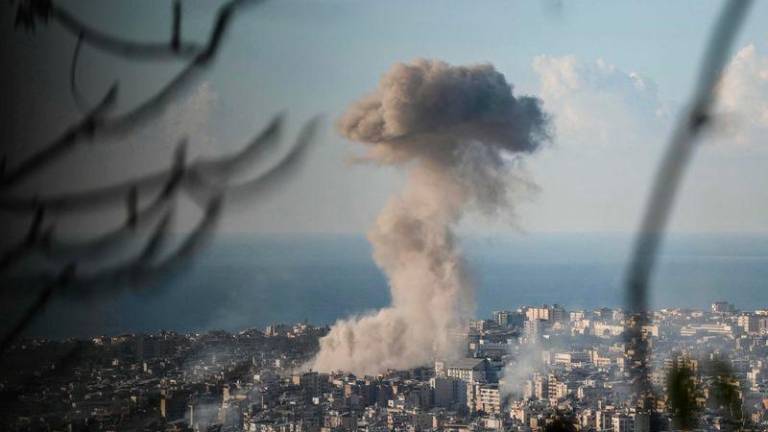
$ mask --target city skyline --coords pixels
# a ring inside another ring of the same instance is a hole
[[[305,323],[270,325],[262,330],[246,329],[232,334],[220,331],[183,334],[173,332],[96,336],[77,342],[28,339],[10,350],[6,362],[28,358],[24,351],[36,352],[36,360],[19,367],[6,384],[14,388],[16,380],[33,371],[41,380],[33,385],[43,393],[35,409],[47,412],[44,417],[20,420],[28,426],[84,425],[130,429],[141,427],[169,430],[204,430],[212,426],[221,430],[276,431],[291,428],[302,430],[454,430],[549,430],[553,422],[565,421],[585,430],[611,430],[615,432],[641,432],[696,425],[706,431],[742,426],[763,430],[768,422],[768,399],[764,395],[768,382],[765,354],[768,349],[768,308],[742,312],[726,301],[718,301],[707,310],[670,309],[651,311],[653,318],[644,328],[643,335],[655,348],[650,360],[650,379],[656,392],[654,405],[643,406],[629,381],[633,367],[625,351],[628,316],[619,309],[570,310],[560,305],[526,306],[469,322],[463,331],[463,352],[459,358],[435,358],[409,370],[388,370],[376,375],[354,375],[344,370],[321,372],[306,369],[319,339],[330,329]],[[676,414],[680,402],[672,395],[676,374],[688,374],[697,401],[688,418]],[[56,373],[47,372],[49,355],[73,345],[80,358],[91,366],[71,365]],[[71,372],[80,375],[78,387],[55,389],[56,382],[67,379]],[[739,396],[722,399],[722,380]],[[59,397],[69,401],[71,408],[62,408]],[[739,404],[736,413],[726,404]]]

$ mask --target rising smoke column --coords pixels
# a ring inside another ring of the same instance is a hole
[[[343,137],[368,145],[368,151],[360,160],[400,166],[407,170],[407,182],[404,190],[388,202],[367,236],[374,247],[374,259],[389,279],[392,305],[369,315],[337,321],[320,343],[320,350],[312,364],[313,369],[324,371],[340,369],[358,374],[377,374],[390,369],[410,368],[426,364],[436,357],[453,357],[459,352],[453,335],[460,331],[474,309],[473,291],[454,238],[453,229],[466,209],[471,207],[490,215],[508,206],[508,191],[514,183],[509,175],[517,156],[535,151],[548,137],[548,121],[537,97],[514,97],[511,84],[490,65],[453,66],[440,61],[419,59],[410,64],[396,64],[383,77],[376,91],[350,106],[337,125]]]

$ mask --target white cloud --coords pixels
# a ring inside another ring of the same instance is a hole
[[[656,83],[633,72],[626,72],[601,59],[591,62],[584,62],[573,56],[556,57],[543,55],[534,58],[533,67],[540,79],[540,96],[545,100],[545,108],[554,115],[558,136],[558,142],[565,143],[575,141],[614,147],[629,143],[638,138],[646,140],[649,129],[658,130],[660,124],[668,118],[668,111],[658,96]]]
[[[749,44],[738,51],[729,64],[719,87],[718,111],[720,115],[721,123],[725,125],[724,131],[718,136],[721,140],[744,145],[763,145],[764,138],[768,125],[768,56],[760,54],[753,44]]]
[[[521,210],[521,218],[526,229],[533,231],[561,230],[568,231],[624,231],[634,229],[659,157],[668,137],[671,115],[659,96],[655,82],[632,72],[627,72],[604,60],[586,61],[574,56],[543,56],[534,58],[533,69],[538,74],[540,87],[538,94],[544,101],[544,109],[553,116],[555,131],[554,147],[532,160],[528,167],[541,191],[532,203]]]
[[[571,56],[561,57],[539,56],[532,64],[540,79],[540,92],[545,110],[553,114],[557,131],[554,148],[532,163],[530,168],[542,191],[535,203],[524,209],[521,219],[532,232],[555,227],[565,231],[616,230],[623,231],[634,230],[642,213],[649,188],[677,117],[663,100],[652,81],[600,60],[590,62]],[[762,53],[753,45],[746,45],[734,55],[720,84],[715,121],[718,128],[710,129],[714,146],[701,147],[686,173],[670,226],[672,231],[765,231],[764,204],[766,171],[762,166],[766,156],[764,138],[768,129],[768,54]]]
[[[591,62],[584,61],[573,56],[558,57],[542,55],[534,58],[533,67],[540,79],[540,96],[545,100],[545,108],[554,115],[560,145],[574,143],[613,148],[665,140],[673,119],[669,105],[663,102],[653,81],[634,72],[627,72],[601,59]],[[736,144],[746,147],[763,146],[763,138],[768,130],[768,54],[761,53],[752,43],[740,49],[730,61],[720,84],[717,103],[717,124],[720,128],[715,131],[714,138],[719,145]]]

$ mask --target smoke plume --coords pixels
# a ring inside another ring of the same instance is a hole
[[[518,345],[513,353],[513,360],[507,362],[502,372],[502,376],[499,382],[502,399],[506,399],[510,397],[519,398],[523,393],[525,386],[525,382],[531,377],[532,373],[540,369],[543,365],[543,352],[542,347],[538,344],[532,344],[528,345]]]
[[[419,59],[410,64],[396,64],[383,77],[376,91],[350,106],[337,125],[342,136],[366,145],[368,150],[359,160],[404,167],[408,176],[405,189],[387,203],[368,235],[374,249],[374,260],[389,278],[392,305],[369,315],[338,321],[320,342],[320,350],[312,365],[315,370],[344,370],[359,374],[377,374],[390,369],[404,369],[423,365],[438,357],[454,357],[459,352],[455,337],[474,310],[473,291],[452,232],[465,210],[471,207],[485,214],[493,214],[509,205],[508,193],[512,184],[510,173],[519,155],[535,151],[548,137],[548,118],[542,110],[539,99],[525,96],[516,97],[505,77],[490,65],[453,66],[440,61]]]

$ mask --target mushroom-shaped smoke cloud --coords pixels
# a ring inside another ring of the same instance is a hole
[[[441,61],[419,59],[411,64],[395,64],[382,79],[377,90],[351,106],[337,124],[343,137],[369,145],[368,152],[360,159],[372,162],[399,165],[407,169],[408,181],[402,194],[392,198],[380,214],[369,234],[376,262],[389,278],[392,305],[375,313],[336,322],[328,335],[320,340],[320,351],[311,364],[315,370],[343,370],[363,375],[420,366],[437,357],[449,358],[458,355],[460,339],[456,337],[474,310],[473,292],[454,238],[453,230],[466,208],[472,206],[485,213],[493,213],[510,205],[508,193],[515,183],[510,174],[517,156],[537,150],[549,138],[548,117],[541,109],[539,98],[525,96],[516,97],[505,77],[490,65],[453,66]]]

